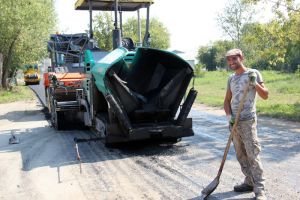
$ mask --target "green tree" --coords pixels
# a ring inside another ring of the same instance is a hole
[[[295,72],[298,68],[300,64],[300,38],[299,34],[300,28],[300,4],[293,0],[276,0],[272,1],[264,0],[244,0],[244,2],[251,4],[257,4],[258,2],[262,2],[267,3],[272,5],[273,13],[275,14],[272,20],[263,27],[262,34],[254,33],[258,36],[264,36],[264,43],[269,44],[264,50],[260,49],[261,52],[264,56],[265,61],[267,61],[268,68],[271,68],[277,70],[282,70],[290,72]],[[249,33],[248,36],[245,38],[249,37]]]
[[[3,88],[7,88],[7,79],[13,77],[17,69],[27,63],[37,62],[46,55],[46,42],[55,25],[56,17],[54,7],[54,2],[51,0],[33,0],[11,1],[0,0],[0,42],[1,53],[3,53],[3,66],[2,81],[1,85]]]
[[[165,49],[169,48],[170,44],[170,35],[167,28],[166,28],[162,22],[155,18],[151,18],[150,21],[150,29],[149,31],[151,35],[151,45],[150,45],[152,48]],[[138,25],[137,27],[138,21],[134,17],[130,18],[129,18],[123,26],[123,33],[124,37],[130,37],[132,38],[134,42],[139,42],[138,35]],[[145,34],[146,20],[142,18],[141,22],[141,26],[142,36]]]
[[[300,64],[300,3],[296,4],[294,0],[276,0],[272,1],[266,0],[232,0],[218,17],[219,24],[235,44],[234,46],[241,48],[245,55],[245,64],[250,67],[260,69],[268,69],[292,72],[298,71]],[[259,2],[264,2],[272,5],[274,16],[269,22],[265,23],[252,22],[251,18],[253,14],[251,6],[255,5]],[[217,50],[216,62],[218,66],[223,66],[220,64],[221,54],[222,50],[218,46],[220,45],[215,42],[212,44]],[[247,18],[242,17],[243,15]]]
[[[288,12],[300,12],[300,8],[299,4],[296,3],[295,0],[271,0],[273,1],[267,0],[243,0],[244,3],[253,4],[257,4],[259,2],[263,2],[269,4],[271,3],[274,11],[278,11],[282,8],[283,8]]]
[[[215,61],[217,66],[220,68],[224,68],[228,65],[227,64],[225,56],[226,52],[234,47],[234,42],[226,40],[218,40],[214,42],[213,45],[216,50],[216,58],[215,56],[216,61]]]
[[[242,39],[245,44],[244,48],[252,58],[251,58],[249,64],[256,68],[271,69],[292,72],[296,71],[300,62],[300,49],[299,51],[300,41],[299,33],[300,29],[300,12],[295,8],[299,8],[299,5],[295,4],[294,1],[283,1],[274,3],[273,10],[275,14],[272,20],[265,24],[254,23],[246,25],[243,29]],[[252,3],[259,1],[247,1]]]
[[[200,47],[198,51],[197,58],[199,62],[200,63],[205,66],[205,68],[209,71],[213,71],[217,69],[217,67],[220,68],[224,68],[228,65],[227,64],[225,57],[226,52],[234,47],[234,43],[232,41],[224,40],[218,40],[214,42],[213,41],[212,45],[204,46]]]
[[[254,15],[254,10],[252,6],[243,2],[243,0],[230,0],[228,4],[226,4],[224,10],[218,14],[217,19],[217,21],[219,25],[222,29],[225,34],[235,43],[236,47],[237,47],[241,48],[242,44],[241,43],[241,39],[242,31],[244,24],[250,23],[252,21],[253,13]]]
[[[203,64],[208,71],[215,71],[217,66],[216,57],[217,53],[217,49],[213,46],[203,46],[199,48],[197,58],[199,62]]]
[[[112,36],[112,31],[114,28],[113,20],[111,15],[110,12],[101,12],[100,14],[96,15],[93,19],[93,25],[94,25],[93,29],[94,37],[98,43],[98,46],[102,49],[108,51],[112,50],[113,46],[112,41],[113,41]]]
[[[94,37],[98,42],[99,47],[104,50],[110,51],[113,47],[112,42],[112,31],[114,28],[114,23],[110,12],[102,12],[95,16],[93,20],[94,24],[93,33],[94,31]],[[166,27],[156,18],[152,18],[150,21],[151,47],[161,49],[165,49],[169,48],[170,44],[170,35]],[[132,38],[135,43],[139,42],[138,35],[138,23],[136,18],[132,17],[127,20],[123,25],[123,37],[128,37]],[[145,19],[141,19],[141,26],[142,36],[145,33],[146,21]]]
[[[286,53],[284,59],[285,57],[285,64],[287,65],[287,69],[286,70],[290,72],[294,72],[299,69],[300,69],[300,34],[299,36],[300,30],[300,12],[290,12],[289,15],[289,19],[284,23],[283,28],[283,32],[285,32],[285,45]]]
[[[265,24],[255,23],[249,24],[244,26],[242,38],[243,44],[245,44],[243,49],[246,56],[246,65],[259,69],[267,69],[282,70],[284,66],[284,59],[286,51],[284,47],[286,43],[282,39],[283,35],[282,28],[281,24],[275,21],[270,22]]]

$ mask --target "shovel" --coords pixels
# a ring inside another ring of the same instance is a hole
[[[239,120],[240,114],[243,108],[246,97],[248,93],[249,87],[249,82],[245,87],[244,89],[242,98],[240,103],[238,109],[236,117],[235,122],[232,129],[229,137],[227,143],[222,160],[218,173],[215,179],[207,186],[201,191],[201,195],[200,200],[206,199],[217,187],[220,181],[220,177],[225,163],[230,146],[233,136],[234,132],[235,133],[237,125]]]

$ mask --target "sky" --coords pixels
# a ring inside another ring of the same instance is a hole
[[[224,39],[224,35],[222,31],[218,26],[216,20],[217,13],[222,11],[227,1],[228,0],[210,0],[206,1],[200,0],[155,0],[154,3],[150,8],[150,16],[158,18],[169,30],[171,42],[170,50],[178,50],[183,51],[193,56],[196,56],[197,51],[200,46],[206,45],[215,40]],[[74,7],[76,0],[55,0],[55,6],[58,17],[59,24],[58,31],[62,33],[78,33],[83,32],[88,29],[89,17],[88,11],[78,11],[74,10]],[[146,15],[146,9],[142,9],[141,14],[144,18]],[[124,22],[126,19],[126,14],[124,14]],[[151,34],[151,27],[150,32]]]

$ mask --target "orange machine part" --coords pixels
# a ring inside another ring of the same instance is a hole
[[[43,76],[44,81],[44,85],[45,87],[49,87],[50,83],[49,78],[49,73],[44,73]]]
[[[75,72],[71,73],[63,73],[47,72],[49,73],[44,73],[44,83],[45,87],[49,87],[50,84],[49,75],[55,75],[58,81],[63,82],[64,82],[64,85],[67,86],[80,87],[81,85],[80,83],[85,76],[84,74],[79,73]]]

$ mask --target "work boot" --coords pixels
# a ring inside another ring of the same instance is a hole
[[[260,192],[260,193],[255,194],[256,198],[256,200],[267,200],[266,196],[264,192]]]
[[[249,185],[245,183],[242,183],[242,184],[234,186],[234,191],[237,192],[244,192],[253,191],[253,186]]]

